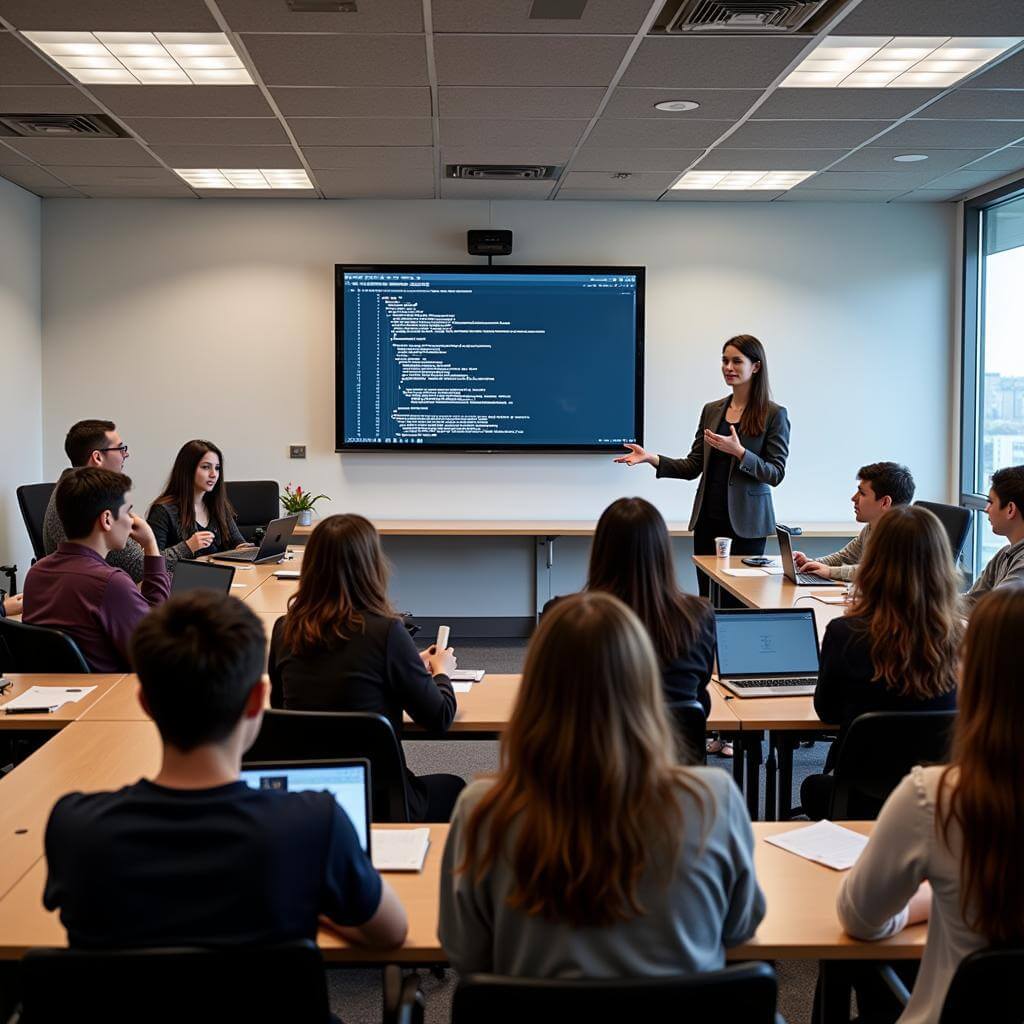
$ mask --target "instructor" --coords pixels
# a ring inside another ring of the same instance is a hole
[[[614,460],[630,466],[645,463],[655,466],[658,478],[700,479],[690,523],[694,536],[694,554],[703,555],[715,553],[715,537],[731,537],[733,555],[763,555],[766,537],[776,531],[771,489],[784,478],[789,445],[790,426],[786,409],[771,400],[764,346],[752,335],[739,335],[726,341],[722,353],[722,374],[732,390],[731,396],[705,404],[691,450],[686,458],[676,459],[649,453],[637,445],[627,444],[630,453]],[[698,571],[700,594],[707,597],[710,584],[706,575]]]

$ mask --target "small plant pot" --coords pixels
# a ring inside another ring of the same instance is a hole
[[[308,527],[312,525],[313,515],[313,510],[303,510],[298,513],[298,525],[304,527]]]

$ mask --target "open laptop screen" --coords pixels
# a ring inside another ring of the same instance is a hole
[[[177,561],[175,566],[171,592],[174,597],[195,590],[208,589],[225,594],[229,592],[235,571],[233,567],[182,559]]]
[[[751,677],[781,675],[815,675],[819,668],[818,647],[813,609],[781,610],[716,612],[717,657],[719,677]]]
[[[273,789],[292,792],[319,791],[330,792],[351,821],[364,851],[370,854],[370,816],[369,763],[365,760],[343,761],[305,761],[257,763],[243,766],[240,779],[252,788]]]

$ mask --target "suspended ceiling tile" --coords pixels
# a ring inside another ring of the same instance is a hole
[[[423,33],[422,0],[360,0],[354,13],[293,13],[282,0],[217,0],[217,4],[233,31],[242,33],[259,32],[282,33]]]
[[[592,146],[588,142],[573,159],[572,171],[596,171],[667,172],[680,173],[703,154],[704,149],[641,149],[629,147],[604,148]]]
[[[445,199],[507,199],[542,200],[546,199],[555,185],[556,181],[546,180],[522,181],[486,181],[451,179],[446,178],[441,181],[441,197]]]
[[[1005,119],[1024,120],[1024,86],[1020,90],[964,89],[959,90],[929,106],[920,116],[927,118]]]
[[[284,116],[318,117],[431,117],[430,90],[426,87],[282,87],[272,90],[273,99]]]
[[[173,185],[155,186],[136,186],[128,185],[106,186],[102,185],[82,186],[80,190],[90,198],[139,199],[194,198],[195,194],[187,185],[181,183],[177,186]]]
[[[705,147],[712,144],[731,127],[732,122],[726,121],[699,120],[686,122],[665,120],[654,118],[600,118],[587,140],[587,144],[597,147],[684,148]]]
[[[63,188],[68,187],[70,183],[38,167],[32,165],[10,166],[0,166],[0,176],[20,186],[31,190],[37,187],[50,187]]]
[[[434,163],[432,147],[303,147],[302,151],[310,167],[316,170],[324,169],[372,171],[405,168],[409,170],[432,172]]]
[[[439,109],[441,117],[513,118],[590,118],[595,114],[606,89],[598,87],[557,88],[551,87],[517,88],[495,87],[440,87],[439,92]]]
[[[960,195],[960,191],[950,190],[942,190],[920,189],[894,198],[892,202],[896,203],[913,202],[925,202],[940,203],[953,202]]]
[[[154,188],[170,185],[182,185],[181,179],[171,171],[159,166],[146,167],[76,166],[61,166],[57,171],[63,182],[76,187],[98,186],[113,187],[121,186],[130,187],[149,187]]]
[[[424,36],[374,35],[277,35],[247,35],[244,41],[264,83],[269,86],[416,86],[428,84]]]
[[[534,10],[533,0],[431,0],[434,32],[439,33],[493,33],[636,34],[651,6],[650,0],[587,0],[581,17],[561,18],[529,17]],[[555,9],[549,0],[541,0],[539,8]]]
[[[438,81],[441,86],[508,86],[512,87],[563,86],[608,86],[631,42],[627,37],[503,36],[440,35],[434,41]]]
[[[217,32],[221,30],[202,0],[69,0],[0,0],[0,15],[21,31],[93,31],[98,30],[140,32]]]
[[[990,183],[999,179],[1000,175],[991,172],[966,170],[954,172],[936,179],[928,184],[928,188],[940,189],[944,188],[953,189],[959,188],[964,191],[971,190]]]
[[[723,144],[733,148],[823,149],[848,149],[860,144],[889,127],[890,122],[873,120],[842,120],[838,121],[818,120],[789,121],[785,120],[751,120],[740,126]]]
[[[621,80],[621,85],[626,87],[691,88],[766,88],[806,46],[807,39],[765,37],[751,38],[734,36],[724,37],[649,37],[642,43]]]
[[[152,166],[157,163],[141,146],[131,139],[25,139],[9,140],[20,152],[44,166],[52,167],[67,166],[109,166],[113,167]]]
[[[570,147],[575,145],[588,122],[582,119],[549,120],[545,119],[519,119],[515,120],[452,118],[440,121],[440,137],[443,145],[458,147],[493,147],[504,146],[538,148],[561,146]]]
[[[1005,59],[995,66],[970,80],[969,88],[994,88],[1019,89],[1024,88],[1024,52],[1020,52]],[[1019,30],[1013,34],[1024,35],[1024,31]]]
[[[0,85],[32,86],[37,85],[68,85],[68,81],[51,68],[44,59],[8,33],[0,34]]]
[[[153,146],[160,145],[289,145],[289,139],[277,118],[183,118],[127,118],[125,123],[145,141]]]
[[[582,189],[615,192],[627,192],[659,195],[672,185],[679,173],[647,173],[629,172],[629,177],[622,179],[614,178],[614,172],[586,172],[572,170],[564,178],[562,187],[572,190]]]
[[[429,146],[432,142],[432,131],[430,118],[306,118],[298,117],[287,120],[290,128],[300,146]]]
[[[904,190],[914,187],[915,182],[899,172],[849,172],[836,170],[821,173],[799,185],[800,191],[827,190],[885,191]]]
[[[789,190],[780,197],[780,201],[787,202],[842,202],[885,203],[901,193],[891,190],[876,191],[868,190],[836,189],[819,189],[811,190],[804,188]]]
[[[267,117],[273,113],[256,86],[142,86],[112,86],[94,85],[89,87],[93,95],[116,114],[122,117]]]
[[[735,120],[744,115],[762,94],[761,90],[739,89],[684,89],[628,88],[618,87],[601,115],[609,118],[628,117],[655,117],[659,119],[683,122],[695,120]],[[662,112],[655,109],[656,103],[687,100],[699,103],[698,109],[682,112]]]
[[[153,146],[153,151],[171,168],[246,168],[285,169],[301,167],[299,158],[292,146],[168,145]]]
[[[696,170],[739,170],[743,171],[760,170],[772,171],[779,170],[818,170],[841,158],[848,152],[844,149],[791,150],[787,149],[736,149],[716,147],[697,165]]]
[[[1013,171],[1024,166],[1024,146],[1018,147],[1008,147],[990,155],[972,164],[969,170],[976,171]]]
[[[316,173],[317,182],[326,196],[334,198],[434,198],[434,181],[432,172],[400,167],[389,171],[377,170],[321,170]]]
[[[31,162],[20,153],[6,145],[4,138],[0,137],[0,166],[13,166],[27,164]]]
[[[769,96],[754,116],[759,118],[840,120],[847,119],[894,120],[909,113],[939,94],[939,90],[903,89],[779,88]]]
[[[74,114],[99,112],[100,108],[76,88],[69,86],[32,87],[0,86],[0,111],[7,113],[55,113],[65,113]]]
[[[926,156],[928,160],[913,162],[898,162],[893,159],[894,155],[901,155],[898,150],[873,145],[861,149],[844,158],[835,166],[834,171],[867,171],[897,173],[916,176],[936,177],[985,155],[986,150],[947,150],[919,149],[914,154]]]
[[[951,149],[994,149],[1024,138],[1024,122],[997,121],[928,120],[914,119],[898,125],[877,140],[877,145],[892,148],[906,148],[908,152],[916,151],[920,148]]]
[[[1022,35],[1021,10],[1016,0],[899,0],[863,0],[842,21],[834,35],[874,35],[985,36],[1003,36]]]
[[[461,146],[446,145],[442,149],[442,163],[447,164],[466,164],[473,163],[496,164],[521,164],[562,165],[568,160],[572,150],[572,145],[540,146],[510,146],[502,143],[494,146],[485,145]]]
[[[562,188],[554,198],[559,201],[618,201],[651,202],[655,201],[659,198],[659,194],[653,192],[649,194],[610,190],[588,189],[570,189]]]

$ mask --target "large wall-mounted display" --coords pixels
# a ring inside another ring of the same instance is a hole
[[[337,265],[336,270],[336,449],[340,451],[620,451],[624,442],[643,442],[644,267]]]

